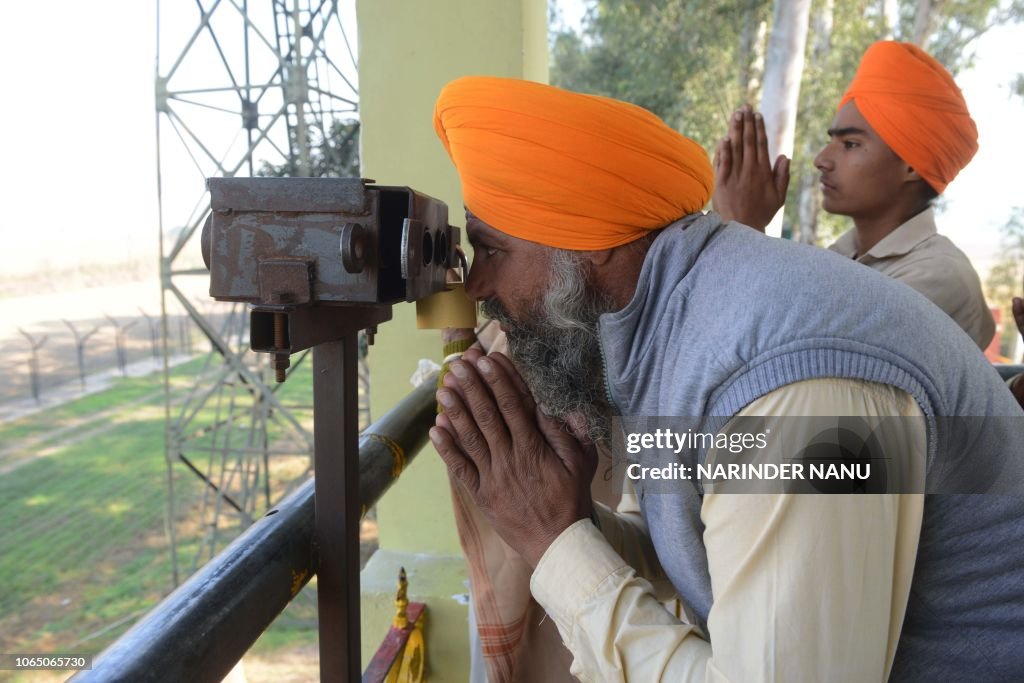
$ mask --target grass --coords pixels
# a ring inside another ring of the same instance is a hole
[[[165,521],[167,506],[167,469],[164,458],[164,395],[161,375],[121,380],[109,389],[0,427],[0,466],[13,459],[22,461],[0,478],[0,652],[98,653],[173,588]],[[180,532],[195,524],[204,494],[203,484],[181,466],[174,467],[179,538],[178,564],[187,570],[199,552],[199,535]],[[284,647],[294,642],[316,642],[308,622],[316,615],[314,602],[301,599],[290,609],[262,650]],[[301,367],[279,393],[282,401],[309,401],[311,381],[309,367]],[[175,397],[188,393],[203,362],[195,361],[172,370],[172,390]],[[219,417],[213,402],[198,412],[189,426],[197,431],[209,428]],[[267,429],[272,441],[287,430],[273,421]],[[45,674],[23,673],[10,680],[48,680]],[[215,431],[210,431],[207,441],[213,443]]]
[[[65,405],[37,413],[0,427],[0,450],[4,449],[8,444],[34,436],[52,434],[56,428],[70,425],[82,418],[89,417],[96,418],[98,414],[110,409],[119,409],[150,397],[162,406],[163,396],[161,384],[152,377],[120,379],[109,389],[85,396]],[[195,361],[183,367],[194,367]]]

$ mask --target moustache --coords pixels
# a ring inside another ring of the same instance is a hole
[[[480,305],[480,309],[485,316],[500,323],[512,322],[506,308],[496,299],[485,299]]]
[[[488,318],[500,324],[508,337],[519,337],[528,334],[532,331],[532,326],[526,322],[514,318],[502,304],[496,299],[491,298],[486,300],[481,303],[481,311]]]

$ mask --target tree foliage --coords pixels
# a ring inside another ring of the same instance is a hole
[[[754,54],[743,54],[743,32],[767,19],[772,7],[768,0],[728,0],[710,3],[691,0],[600,0],[587,12],[582,35],[567,30],[554,37],[552,83],[573,90],[614,97],[643,106],[708,148],[724,133],[730,111],[745,98]]]
[[[360,124],[359,120],[334,120],[325,134],[316,128],[312,128],[310,134],[309,177],[358,177],[360,173],[359,153],[358,149]],[[257,175],[268,177],[294,177],[301,176],[299,158],[293,153],[282,164],[273,164],[263,161]],[[291,149],[295,150],[297,146],[292,144]]]
[[[950,69],[954,75],[973,64],[976,40],[993,27],[1009,23],[1018,22],[1024,19],[1024,0],[902,0],[900,4],[900,31],[896,34],[899,39],[917,43]],[[915,35],[915,28],[923,26],[925,30],[922,35]]]

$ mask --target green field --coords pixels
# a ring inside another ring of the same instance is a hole
[[[164,456],[165,409],[163,378],[159,375],[120,381],[109,389],[0,427],[0,653],[98,653],[173,589],[167,526],[167,468]],[[179,568],[187,575],[198,555],[200,535],[188,531],[197,524],[205,487],[192,473],[177,463],[173,469]],[[302,595],[253,650],[255,654],[293,646],[315,644],[315,602]],[[200,359],[172,370],[172,402],[190,392],[203,365]],[[309,396],[311,380],[308,366],[300,368],[279,393],[284,402]],[[225,415],[211,404],[196,413],[188,428],[200,433]],[[53,680],[53,675],[0,673],[1,680]],[[281,428],[273,423],[267,428],[272,442]],[[241,529],[227,524],[221,539]],[[195,442],[214,441],[215,430]]]

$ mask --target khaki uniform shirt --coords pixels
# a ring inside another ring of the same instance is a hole
[[[980,280],[966,255],[947,238],[937,233],[933,209],[928,208],[890,233],[865,253],[859,255],[856,240],[856,230],[847,231],[829,248],[908,285],[936,304],[962,328],[982,350],[992,341],[995,330],[994,319],[983,295]]]
[[[573,658],[571,672],[582,681],[687,682],[757,682],[886,681],[895,654],[911,584],[923,512],[923,495],[710,494],[704,495],[701,512],[714,602],[708,617],[709,638],[686,620],[685,606],[673,606],[665,587],[671,588],[657,564],[633,495],[624,495],[617,514],[598,506],[601,530],[585,519],[565,530],[545,552],[531,578],[531,593],[554,621]],[[739,415],[874,415],[922,417],[911,396],[892,387],[851,379],[815,379],[784,386],[747,406]],[[888,437],[882,449],[921,449],[925,436],[923,420],[919,429]]]

